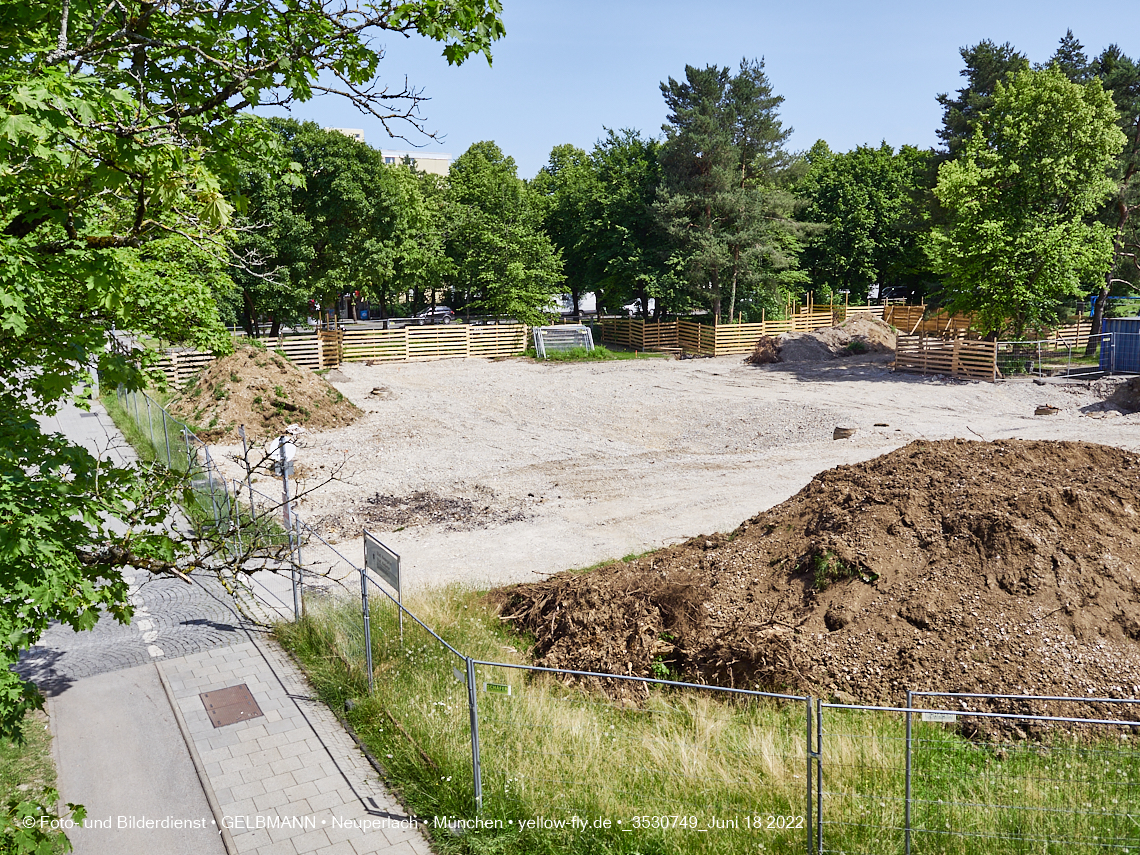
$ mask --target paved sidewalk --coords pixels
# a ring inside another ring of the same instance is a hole
[[[266,639],[208,651],[161,664],[240,855],[305,855],[371,855],[375,853],[426,855],[431,851],[420,828],[384,788],[375,771],[324,704],[315,699],[302,674],[272,640]],[[218,728],[212,724],[200,694],[245,684],[264,715]]]
[[[47,693],[62,800],[88,805],[90,818],[104,824],[70,831],[78,855],[127,855],[146,852],[245,855],[304,855],[310,853],[425,855],[431,851],[421,827],[407,816],[336,719],[314,696],[303,676],[272,639],[242,619],[220,586],[207,575],[194,585],[137,572],[128,580],[136,613],[128,627],[105,618],[84,634],[53,625],[17,668]],[[118,463],[134,457],[102,407],[95,403],[90,414],[69,406],[44,424],[97,453],[111,453]],[[214,728],[200,694],[246,684],[263,715]],[[191,828],[123,827],[120,818],[128,820],[193,820]],[[273,580],[280,600],[289,583]]]

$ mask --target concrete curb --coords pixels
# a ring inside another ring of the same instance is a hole
[[[215,793],[207,775],[202,761],[180,710],[172,689],[168,681],[160,662],[155,662],[155,667],[182,737],[190,755],[193,765],[211,812],[217,824],[223,845],[228,855],[240,855],[230,832],[224,823],[224,817]]]

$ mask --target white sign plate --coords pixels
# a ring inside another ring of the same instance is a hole
[[[376,573],[383,580],[396,590],[400,591],[400,558],[396,553],[387,547],[367,531],[364,531],[365,566]]]
[[[926,722],[945,723],[956,723],[957,719],[957,715],[953,713],[939,712],[923,712],[921,716],[922,721]]]

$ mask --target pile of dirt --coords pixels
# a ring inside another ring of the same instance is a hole
[[[779,358],[770,361],[791,362],[817,362],[844,356],[894,352],[896,341],[896,333],[890,325],[875,319],[864,317],[855,317],[837,326],[819,329],[809,332],[791,332],[782,334],[775,339],[775,346]],[[750,359],[751,364],[764,364]]]
[[[758,341],[754,350],[749,356],[745,358],[745,363],[756,365],[773,364],[781,361],[778,352],[776,338],[772,336],[764,336]]]
[[[189,422],[204,440],[215,443],[229,438],[236,441],[238,425],[245,425],[247,437],[254,442],[282,434],[287,426],[297,424],[310,429],[328,429],[349,425],[361,415],[361,411],[321,377],[310,370],[296,366],[284,356],[258,347],[244,347],[210,365],[171,405],[171,411]]]
[[[1140,698],[1140,456],[1115,448],[1078,442],[921,440],[873,460],[824,471],[793,498],[745,522],[729,535],[700,536],[629,562],[616,562],[586,574],[561,573],[544,581],[501,589],[492,594],[505,620],[535,639],[533,656],[541,665],[646,676],[667,671],[700,682],[810,693],[849,702],[901,703],[907,690]],[[1073,706],[1077,712],[1108,714],[1096,705]]]

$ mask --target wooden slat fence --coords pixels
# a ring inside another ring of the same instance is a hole
[[[605,318],[601,321],[603,343],[620,345],[637,350],[659,350],[680,349],[690,353],[721,355],[752,352],[761,337],[789,332],[805,332],[832,326],[840,322],[846,310],[847,317],[854,317],[862,307],[857,307],[855,313],[843,306],[817,306],[799,310],[784,320],[766,320],[759,323],[728,324],[714,325],[682,320],[655,323],[639,319]],[[876,317],[874,312],[866,311],[865,316]],[[877,310],[881,307],[866,307]]]
[[[391,330],[370,329],[362,330],[340,330],[324,335],[340,337],[340,362],[367,361],[423,361],[450,358],[478,357],[489,358],[517,355],[526,351],[527,327],[522,324],[500,324],[474,325],[456,324],[403,328]],[[326,368],[335,363],[326,363]]]
[[[180,388],[192,380],[196,374],[216,360],[212,354],[172,347],[164,352],[155,365],[166,374],[167,382],[176,388]],[[295,364],[312,369],[320,368],[320,351],[317,338],[310,334],[258,338],[267,349],[281,351]]]
[[[904,334],[937,334],[947,338],[966,335],[973,322],[973,316],[959,313],[952,315],[940,311],[928,317],[925,306],[894,305],[885,307],[882,314],[883,319],[897,328]],[[1091,319],[1078,317],[1074,323],[1055,329],[1040,329],[1025,332],[1024,339],[1034,341],[1051,342],[1059,346],[1069,345],[1075,348],[1082,348],[1087,344],[1091,331]]]
[[[913,335],[901,334],[897,337],[895,367],[896,371],[930,374],[943,374],[961,378],[996,382],[998,377],[997,364],[997,342],[970,340],[962,338],[945,339],[941,336],[920,333]]]
[[[928,316],[925,306],[892,305],[884,308],[883,319],[897,328],[903,334],[914,335],[919,333],[938,334],[945,336],[961,336],[966,334],[973,322],[973,316],[959,313],[950,315],[942,310]]]
[[[344,362],[363,361],[422,361],[449,358],[476,357],[489,358],[522,354],[526,348],[527,327],[522,324],[483,325],[451,324],[388,330],[377,329],[321,330],[314,333],[260,340],[269,350],[280,350],[295,364],[315,370],[334,367]],[[183,387],[200,371],[216,359],[213,355],[190,350],[170,349],[156,363],[174,387]]]

